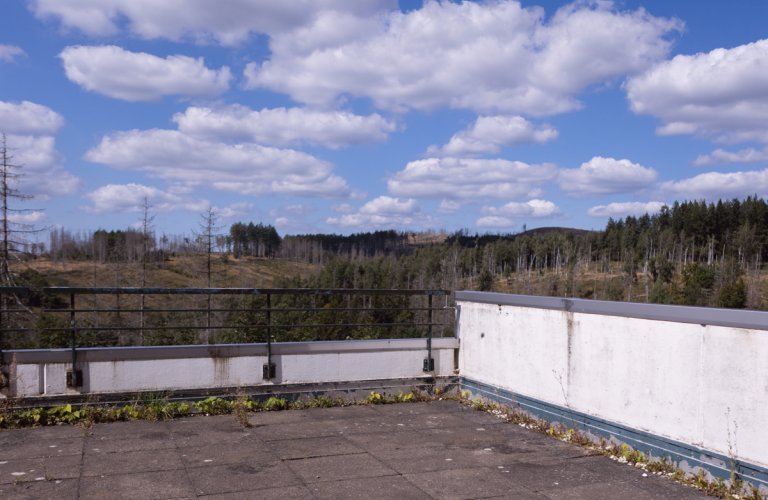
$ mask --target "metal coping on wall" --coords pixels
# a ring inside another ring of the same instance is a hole
[[[623,317],[649,320],[729,327],[760,330],[768,330],[768,312],[762,311],[714,308],[638,303],[605,301],[582,299],[534,296],[486,292],[456,291],[456,302],[467,302],[557,310],[579,313]]]
[[[727,456],[667,438],[632,428],[560,406],[525,396],[491,385],[461,377],[459,383],[462,390],[512,408],[518,408],[529,414],[553,423],[557,422],[572,428],[577,428],[594,436],[618,440],[647,455],[656,458],[668,457],[681,468],[692,470],[698,467],[704,469],[714,476],[730,480],[732,466],[741,479],[757,486],[768,487],[768,468],[737,460],[734,467]]]

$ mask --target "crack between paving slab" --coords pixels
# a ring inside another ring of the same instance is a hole
[[[416,483],[410,480],[402,473],[395,471],[395,475],[387,475],[390,476],[398,476],[404,479],[408,483],[423,493],[426,497],[434,499],[434,497],[422,488]],[[392,468],[377,456],[369,451],[364,452],[369,455],[383,466],[391,469]],[[382,477],[388,477],[386,476],[379,476]]]
[[[367,454],[367,452],[357,452],[353,453],[348,453],[326,454],[316,455],[300,457],[286,458],[280,458],[280,460],[284,462],[289,461],[297,461],[301,460],[318,458],[329,457],[349,456],[362,455]]]
[[[169,438],[173,443],[183,469],[185,477],[195,498],[199,498],[201,496],[198,492],[193,481],[192,481],[189,469],[185,460],[184,459],[179,443],[175,438],[169,423],[165,423]]]
[[[81,448],[79,470],[77,481],[76,496],[77,500],[81,498],[81,488],[84,471],[84,463],[85,457],[86,443],[91,434],[84,431],[81,442]]]

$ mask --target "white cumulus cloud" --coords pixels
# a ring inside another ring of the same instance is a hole
[[[547,125],[536,126],[525,118],[518,116],[502,116],[479,116],[472,126],[453,135],[447,144],[440,146],[430,146],[426,153],[431,156],[471,156],[497,153],[504,147],[527,143],[544,143],[555,139],[559,136],[557,130]]]
[[[9,213],[8,220],[14,224],[27,225],[33,225],[43,221],[47,219],[47,216],[45,212],[36,210],[30,210],[32,211],[18,212],[10,214]]]
[[[110,184],[102,186],[84,196],[92,202],[92,206],[84,207],[86,211],[94,213],[115,212],[141,212],[144,208],[145,199],[151,206],[151,210],[162,212],[181,210],[201,212],[209,208],[209,203],[204,200],[187,200],[177,195],[163,191],[155,187],[132,183],[126,184]]]
[[[612,217],[619,218],[629,216],[641,216],[647,214],[652,215],[658,213],[667,203],[656,201],[648,202],[617,202],[591,207],[588,211],[589,215],[595,217]]]
[[[415,199],[402,199],[386,196],[380,196],[366,203],[355,212],[345,214],[338,217],[330,217],[325,220],[327,224],[347,228],[400,228],[427,227],[432,219],[424,213],[423,214]]]
[[[515,225],[515,221],[510,218],[506,217],[498,216],[482,216],[476,220],[475,224],[479,227],[488,228],[510,228]]]
[[[216,215],[222,219],[233,219],[233,218],[246,216],[254,211],[254,204],[247,202],[237,202],[224,207],[214,207]]]
[[[8,134],[27,135],[55,135],[64,123],[63,117],[58,113],[51,109],[43,105],[28,101],[17,102],[0,101],[0,130]]]
[[[13,62],[15,58],[19,57],[25,54],[24,50],[17,46],[10,45],[4,44],[0,44],[0,61],[7,62]]]
[[[692,163],[697,166],[706,166],[716,164],[726,164],[749,163],[768,162],[768,147],[761,150],[753,148],[748,148],[736,151],[728,151],[719,148],[708,154],[698,156]]]
[[[113,45],[103,46],[67,46],[59,55],[63,63],[67,78],[87,90],[115,98],[130,101],[147,101],[156,100],[169,95],[177,95],[187,97],[210,97],[220,94],[228,89],[231,76],[229,68],[225,66],[218,70],[206,68],[203,58],[194,58],[182,55],[171,55],[164,58],[142,52],[132,52]]]
[[[625,159],[618,160],[613,158],[594,157],[588,162],[584,163],[577,169],[565,169],[560,171],[558,181],[561,189],[570,194],[578,196],[587,195],[596,195],[625,193],[643,189],[649,187],[657,178],[657,171]]]
[[[555,216],[561,214],[560,210],[555,203],[547,200],[537,199],[533,199],[526,202],[510,202],[499,207],[489,206],[482,207],[483,212],[493,215],[511,217],[522,217],[543,218]]]
[[[90,36],[113,36],[125,31],[144,39],[156,39],[160,38],[173,40],[190,39],[197,42],[213,42],[225,45],[233,45],[243,42],[253,33],[273,34],[300,26],[312,20],[321,10],[336,10],[361,15],[371,14],[381,9],[397,7],[394,0],[296,0],[287,1],[230,0],[226,2],[213,2],[205,0],[30,0],[30,8],[39,19],[56,18],[64,27],[77,29]]]
[[[660,185],[661,190],[678,200],[695,200],[702,199],[713,201],[720,199],[743,198],[752,195],[763,197],[768,197],[768,169],[763,170],[743,171],[726,173],[718,172],[709,172],[685,179],[665,182]]]
[[[539,199],[533,199],[526,202],[510,202],[499,207],[489,206],[484,206],[481,211],[488,215],[477,218],[476,225],[479,227],[492,228],[509,228],[514,226],[522,219],[555,217],[561,214],[560,209],[551,201]]]
[[[63,168],[61,158],[55,146],[55,136],[64,123],[63,116],[46,106],[29,101],[15,102],[0,101],[0,131],[6,134],[6,144],[12,165],[16,165],[19,176],[17,187],[22,194],[45,198],[51,195],[61,195],[74,193],[79,184],[79,179]]]
[[[171,182],[189,185],[206,185],[216,189],[251,195],[268,194],[290,194],[300,196],[339,197],[349,195],[349,188],[343,179],[332,174],[333,165],[308,154],[293,150],[267,147],[249,143],[231,144],[194,138],[175,130],[152,129],[126,131],[105,136],[98,145],[87,152],[85,158],[89,161],[124,170],[140,171]]]
[[[551,164],[530,165],[522,162],[499,159],[430,158],[410,162],[388,180],[388,188],[391,193],[397,196],[417,198],[444,198],[450,200],[488,198],[515,198],[537,196],[540,190],[537,185],[554,179],[557,174],[557,167]]]
[[[324,146],[334,149],[363,143],[382,142],[396,129],[396,125],[377,114],[364,116],[342,111],[324,111],[301,108],[277,108],[256,110],[237,104],[217,108],[201,107],[189,107],[182,113],[177,114],[172,118],[182,132],[196,136],[229,140],[245,140],[268,145],[283,146],[303,144]]]
[[[668,61],[660,63],[643,74],[630,79],[627,84],[627,93],[633,112],[655,116],[664,123],[657,129],[660,135],[693,134],[708,137],[721,142],[744,142],[753,141],[768,142],[768,38],[729,49],[719,48],[707,53],[691,55],[679,55]]]
[[[653,17],[643,10],[619,11],[609,2],[579,2],[562,8],[548,19],[540,7],[522,7],[519,2],[502,0],[491,2],[426,2],[421,8],[407,12],[395,10],[376,16],[341,16],[336,13],[319,13],[311,22],[295,30],[275,34],[270,41],[271,58],[263,63],[249,63],[245,72],[247,86],[286,93],[299,102],[327,106],[349,97],[368,97],[381,109],[398,110],[446,107],[470,109],[483,113],[546,115],[574,109],[580,106],[575,96],[590,85],[609,82],[644,70],[665,57],[671,47],[667,36],[680,28],[679,21]]]
[[[449,214],[457,212],[461,207],[461,203],[455,200],[446,199],[442,199],[437,210],[441,213],[445,214]]]

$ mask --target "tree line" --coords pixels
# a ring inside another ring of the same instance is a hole
[[[604,299],[735,307],[763,307],[760,273],[768,253],[768,201],[755,196],[742,200],[696,201],[676,202],[657,213],[608,220],[604,230],[592,231],[563,228],[542,228],[514,234],[472,234],[466,230],[427,238],[415,233],[390,230],[358,233],[349,235],[315,234],[280,236],[275,227],[263,223],[235,222],[223,234],[183,236],[157,235],[131,229],[72,234],[62,227],[52,231],[47,253],[54,261],[60,259],[135,262],[160,261],[174,255],[207,252],[242,257],[291,259],[321,265],[319,274],[301,286],[313,283],[321,287],[420,287],[469,288]]]

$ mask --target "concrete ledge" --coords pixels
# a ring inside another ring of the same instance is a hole
[[[456,291],[456,303],[464,301],[479,303],[557,310],[578,313],[623,317],[705,325],[711,325],[750,329],[768,330],[768,312],[761,311],[695,307],[640,303],[620,302],[522,295],[468,291]]]
[[[77,348],[77,362],[152,360],[215,357],[234,357],[267,356],[267,343],[254,343],[252,344],[228,344],[130,347],[88,348]],[[426,338],[414,339],[389,339],[272,343],[272,355],[368,352],[414,350],[426,350]],[[2,352],[2,363],[67,363],[72,361],[72,349],[36,349],[34,350],[7,350]],[[432,338],[432,349],[458,349],[458,338],[449,338]]]
[[[180,346],[78,349],[75,367],[80,378],[77,387],[68,386],[68,374],[72,369],[72,350],[66,349],[17,351],[6,351],[4,358],[8,363],[9,387],[4,392],[7,397],[18,398],[46,396],[75,396],[83,394],[129,393],[201,390],[217,391],[229,387],[275,386],[290,384],[318,384],[387,379],[407,379],[424,376],[435,377],[454,375],[458,338],[439,338],[432,340],[433,371],[424,372],[424,361],[428,355],[426,339],[401,339],[282,343],[272,343],[273,374],[265,379],[264,368],[269,361],[266,344]]]
[[[601,437],[627,444],[649,456],[658,459],[666,457],[678,467],[688,472],[694,472],[698,469],[703,469],[715,477],[730,479],[732,468],[745,481],[768,491],[768,468],[744,462],[691,445],[612,422],[563,407],[511,392],[502,388],[461,377],[459,383],[461,390],[515,409],[519,409],[538,418],[581,430],[597,439]]]

